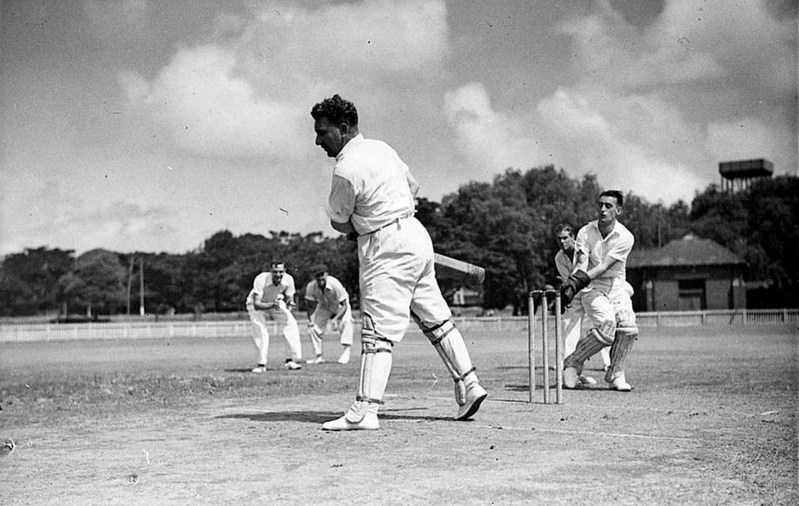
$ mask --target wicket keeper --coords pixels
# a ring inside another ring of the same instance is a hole
[[[633,390],[627,381],[623,365],[638,335],[631,299],[634,290],[626,280],[626,262],[634,243],[634,237],[626,227],[616,219],[623,213],[623,195],[620,191],[609,190],[601,193],[597,203],[598,219],[587,224],[578,231],[576,242],[575,269],[561,287],[563,301],[567,305],[580,293],[582,307],[590,321],[590,330],[579,340],[573,353],[565,358],[563,380],[564,388],[577,388],[580,383],[580,375],[585,361],[605,347],[610,346],[610,368],[606,371],[605,379],[610,389],[625,392]]]

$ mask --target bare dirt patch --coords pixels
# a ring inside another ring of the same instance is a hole
[[[0,345],[0,439],[15,441],[14,452],[0,452],[5,504],[135,504],[238,503],[253,500],[290,504],[537,504],[797,504],[797,334],[795,329],[779,327],[645,329],[632,355],[628,375],[636,390],[628,394],[604,390],[599,370],[600,389],[566,392],[563,405],[542,405],[539,390],[534,404],[527,404],[526,340],[523,333],[469,332],[467,336],[489,399],[472,422],[452,422],[455,406],[447,373],[423,336],[411,333],[397,348],[379,432],[323,433],[319,424],[341,414],[353,399],[357,376],[357,359],[348,365],[324,364],[293,372],[279,369],[281,345],[273,346],[271,370],[261,375],[247,373],[254,354],[248,338],[63,342]]]

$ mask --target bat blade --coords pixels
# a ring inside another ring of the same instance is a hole
[[[442,273],[448,274],[462,281],[470,286],[478,286],[483,283],[485,276],[485,269],[476,265],[453,258],[439,253],[435,253],[435,263],[438,270]]]

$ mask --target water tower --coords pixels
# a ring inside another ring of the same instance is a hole
[[[749,160],[744,160],[724,162],[719,163],[719,172],[721,176],[721,188],[723,191],[734,192],[748,189],[753,182],[763,179],[772,177],[773,171],[773,163],[764,159],[753,159]]]

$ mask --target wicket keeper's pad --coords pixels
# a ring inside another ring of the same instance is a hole
[[[485,269],[476,265],[449,257],[443,254],[435,253],[435,263],[438,271],[442,274],[451,276],[463,282],[468,286],[473,287],[479,286],[483,283],[485,276]]]

